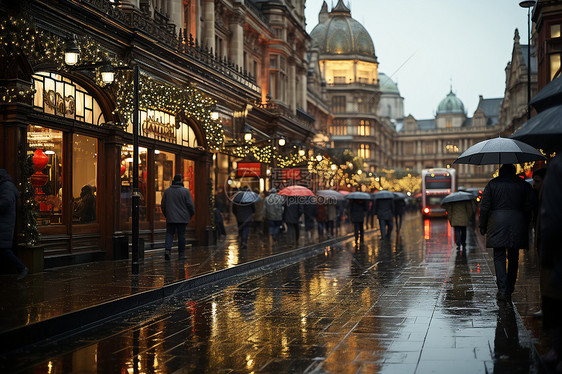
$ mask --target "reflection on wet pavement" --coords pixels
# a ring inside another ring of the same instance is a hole
[[[29,373],[98,373],[251,372],[424,373],[533,373],[530,342],[517,322],[516,311],[508,305],[497,306],[494,279],[486,259],[487,254],[478,248],[473,232],[469,236],[468,248],[464,253],[452,249],[451,231],[446,220],[422,221],[419,216],[408,216],[399,236],[391,241],[381,241],[376,232],[368,236],[364,246],[358,248],[350,241],[343,243],[340,249],[213,293],[189,299],[175,298],[169,304],[151,309],[146,308],[134,319],[112,323],[70,345],[61,343],[48,357],[30,355],[27,360],[42,364],[29,366]]]

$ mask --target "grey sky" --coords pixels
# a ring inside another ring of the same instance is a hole
[[[373,40],[379,63],[379,70],[392,77],[398,84],[401,94],[405,99],[405,114],[411,114],[418,119],[432,118],[439,103],[449,91],[452,80],[453,91],[464,103],[469,116],[473,115],[480,94],[487,98],[503,97],[505,86],[505,68],[511,56],[515,28],[519,28],[522,44],[527,44],[527,10],[519,7],[519,1],[507,0],[343,0],[351,9],[351,16],[364,25]],[[318,16],[323,0],[306,0],[307,32],[311,31],[318,22]],[[329,11],[338,0],[327,0]]]

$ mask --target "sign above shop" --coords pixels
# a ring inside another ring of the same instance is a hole
[[[152,116],[148,116],[142,123],[142,131],[149,134],[175,142],[176,140],[176,126],[170,123],[163,123],[160,119],[156,119]]]
[[[237,166],[237,176],[240,177],[260,177],[261,175],[261,164],[259,163],[239,162]]]

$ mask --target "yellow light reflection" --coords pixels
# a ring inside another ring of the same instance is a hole
[[[52,361],[49,361],[48,364],[48,373],[50,374],[52,373],[52,369],[53,365],[52,366]]]
[[[227,264],[228,268],[232,267],[238,264],[239,259],[238,256],[239,255],[237,246],[232,245],[228,247],[228,249]]]
[[[425,240],[429,240],[430,238],[431,224],[429,219],[425,219],[424,222],[424,238]]]

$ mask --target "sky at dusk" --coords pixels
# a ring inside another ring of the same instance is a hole
[[[519,1],[507,0],[343,0],[351,10],[351,16],[365,27],[373,40],[379,64],[379,71],[388,75],[397,83],[401,94],[405,99],[405,115],[411,114],[417,119],[433,118],[438,104],[448,94],[452,82],[453,91],[463,102],[470,118],[477,107],[479,95],[489,98],[503,97],[505,88],[505,68],[511,57],[515,28],[519,29],[522,44],[527,44],[527,10],[519,7]],[[323,0],[306,0],[307,32],[311,32],[318,23],[318,16]],[[326,0],[329,10],[337,4],[337,0]]]

